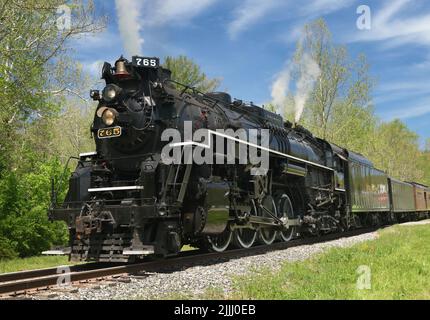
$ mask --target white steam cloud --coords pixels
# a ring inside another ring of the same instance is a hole
[[[286,104],[286,96],[289,90],[289,86],[291,77],[291,64],[288,62],[283,70],[279,72],[275,80],[272,85],[271,96],[274,104],[276,108],[276,112],[279,114],[284,115],[285,108]]]
[[[289,91],[292,71],[293,72],[298,75],[298,79],[295,84],[294,107],[294,114],[295,112],[294,121],[295,123],[299,122],[304,110],[305,105],[313,88],[315,82],[319,77],[321,72],[318,65],[308,53],[304,53],[299,61],[293,64],[289,61],[281,72],[278,73],[272,85],[271,92],[271,96],[277,113],[284,115],[287,107],[287,94]]]
[[[309,54],[305,53],[299,63],[300,73],[300,77],[296,85],[296,93],[294,97],[295,107],[295,123],[298,123],[303,113],[306,102],[313,87],[315,82],[319,77],[321,72],[319,67],[317,63],[313,60]]]
[[[142,54],[142,47],[144,40],[140,35],[141,26],[140,19],[141,3],[137,0],[115,0],[116,10],[118,18],[118,24],[121,37],[123,42],[123,46],[127,55],[127,56],[138,55]]]

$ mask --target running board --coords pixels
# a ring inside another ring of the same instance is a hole
[[[117,187],[110,187],[94,188],[90,188],[89,187],[88,192],[98,192],[115,191],[123,191],[138,190],[142,190],[145,188],[142,186],[119,186]]]
[[[87,158],[91,158],[97,156],[97,152],[95,151],[91,152],[81,153],[79,155],[80,160],[85,160]]]
[[[63,249],[59,249],[43,251],[42,254],[43,255],[52,255],[50,256],[57,255],[69,255],[71,252],[71,248],[65,248]]]
[[[147,255],[154,254],[154,246],[150,245],[144,245],[143,248],[137,250],[125,249],[123,251],[123,255],[129,255],[127,256],[134,255]]]

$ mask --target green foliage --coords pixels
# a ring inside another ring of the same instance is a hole
[[[96,109],[82,106],[80,108],[78,103],[72,104],[69,102],[64,108],[59,117],[51,121],[51,130],[53,134],[53,139],[50,141],[51,145],[50,151],[55,153],[63,163],[71,156],[77,156],[79,153],[93,151],[95,150],[95,144],[94,139],[91,135],[90,128],[92,122],[94,118],[94,110]]]
[[[293,62],[298,64],[304,54],[308,54],[320,69],[320,75],[317,80],[305,109],[303,124],[309,127],[319,136],[325,139],[330,139],[341,134],[332,134],[339,127],[339,117],[345,128],[340,129],[344,131],[349,127],[349,123],[354,121],[358,108],[364,108],[369,104],[371,91],[373,86],[373,79],[368,75],[369,67],[363,54],[354,61],[348,54],[347,47],[335,44],[332,40],[331,34],[324,20],[319,19],[308,24],[304,27],[302,40],[297,45]],[[300,75],[293,74],[293,79]]]
[[[166,56],[163,66],[168,69],[172,71],[172,79],[185,85],[192,87],[194,87],[200,91],[205,92],[209,92],[213,91],[218,87],[220,83],[220,79],[209,79],[206,74],[201,71],[200,67],[196,63],[186,56],[181,55],[177,57]],[[180,90],[184,87],[179,87]]]
[[[359,56],[356,61],[349,57],[346,47],[333,43],[330,31],[323,19],[318,19],[304,27],[303,41],[298,43],[294,61],[298,61],[304,53],[308,53],[318,65],[321,73],[311,94],[302,119],[303,124],[311,129],[318,136],[336,143],[344,143],[347,139],[349,147],[354,147],[354,143],[344,137],[350,137],[356,140],[363,140],[353,136],[355,132],[362,134],[368,132],[372,133],[372,128],[368,128],[375,122],[366,123],[372,116],[372,109],[368,107],[373,81],[368,74],[369,67],[364,56]],[[362,126],[366,124],[366,130],[362,131]]]
[[[24,125],[22,130],[16,137],[16,143],[20,146],[20,150],[10,155],[9,159],[14,169],[0,173],[0,259],[28,256],[38,254],[54,245],[65,245],[68,233],[65,224],[58,222],[48,222],[47,211],[50,204],[51,176],[60,184],[60,177],[63,173],[63,167],[69,156],[74,155],[82,151],[93,150],[93,142],[89,134],[89,112],[80,113],[79,109],[70,107],[58,116],[42,118]],[[64,197],[71,168],[66,168],[63,180],[59,186],[61,192],[58,197],[60,201]]]
[[[426,185],[430,186],[430,151],[425,150],[427,151],[422,152],[418,161],[418,166],[423,170],[423,174],[422,183]]]
[[[0,110],[0,130],[3,134],[0,143],[0,171],[14,169],[9,157],[20,149],[19,138],[20,132],[26,124],[40,118],[52,116],[62,109],[53,96],[63,93],[73,91],[65,75],[76,72],[67,72],[67,66],[59,63],[67,52],[66,43],[71,37],[90,32],[95,32],[101,30],[104,24],[104,19],[95,15],[94,7],[91,1],[73,0],[66,3],[72,10],[72,23],[70,27],[60,31],[57,25],[56,9],[61,5],[65,5],[63,0],[29,0],[24,2],[20,0],[0,1],[0,88],[0,99],[2,103]]]
[[[7,260],[16,258],[18,257],[18,253],[16,251],[15,247],[11,241],[6,238],[1,237],[0,240],[0,262],[3,260]]]
[[[57,222],[52,223],[48,221],[47,213],[50,203],[50,198],[51,184],[50,177],[54,177],[58,182],[63,170],[63,165],[58,161],[52,160],[47,162],[41,162],[30,172],[19,175],[15,172],[10,172],[4,175],[0,182],[0,238],[2,258],[8,258],[18,255],[22,257],[37,254],[44,250],[48,249],[53,245],[64,245],[67,240],[67,231],[66,227],[63,223]],[[65,189],[67,181],[64,181],[60,189],[60,198],[64,196]]]
[[[95,13],[93,1],[72,0],[67,2],[72,15],[70,28],[58,29],[56,10],[65,1],[57,0],[0,1],[0,93],[0,130],[2,134],[0,141],[0,259],[37,254],[55,244],[65,244],[67,232],[65,224],[48,222],[47,214],[51,185],[50,180],[51,176],[58,179],[67,158],[83,149],[87,150],[93,148],[89,133],[84,134],[84,127],[88,128],[90,103],[84,98],[82,92],[88,93],[88,78],[82,71],[81,66],[69,58],[68,40],[78,35],[100,31],[104,27],[105,18]]]
[[[421,154],[418,143],[418,135],[408,129],[406,125],[399,120],[395,120],[390,122],[381,124],[378,128],[376,134],[379,139],[375,139],[375,149],[372,154],[372,158],[375,163],[375,165],[386,170],[389,174],[402,180],[422,182],[423,176],[423,172],[420,166],[419,161]]]

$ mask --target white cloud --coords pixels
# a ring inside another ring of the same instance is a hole
[[[153,26],[158,26],[170,23],[184,23],[188,22],[195,17],[214,4],[217,0],[165,0],[148,3],[147,2],[144,11],[144,16],[143,21],[144,25]]]
[[[404,107],[404,108],[391,111],[382,114],[382,118],[387,121],[393,120],[396,119],[406,119],[415,118],[430,113],[430,101],[427,103],[422,104],[412,107]]]
[[[269,19],[271,14],[277,20],[296,19],[298,18],[302,21],[296,25],[293,29],[301,28],[305,21],[323,15],[335,12],[349,6],[358,0],[310,0],[302,2],[287,0],[282,1],[278,0],[245,0],[234,10],[234,18],[229,24],[227,30],[230,38],[235,39],[241,33],[247,30],[264,19]],[[297,33],[292,35],[293,40],[297,40]],[[291,42],[291,37],[288,37],[288,42]]]
[[[412,0],[393,0],[385,2],[383,6],[375,13],[375,9],[371,12],[373,13],[371,30],[362,31],[352,38],[352,41],[382,41],[387,42],[387,48],[391,48],[411,43],[430,46],[430,14],[426,14],[409,16],[406,13],[416,5],[418,1]]]
[[[311,15],[312,16],[317,15],[319,16],[332,13],[340,10],[353,4],[356,0],[341,0],[343,1],[335,0],[312,0],[314,1],[309,1],[305,4],[301,4],[300,11],[302,15],[307,16]]]
[[[427,72],[430,67],[430,58],[427,58],[425,61],[419,62],[412,65],[412,67],[418,70],[422,70]]]
[[[413,81],[402,81],[386,83],[382,84],[378,89],[381,91],[388,92],[409,91],[430,91],[430,87],[428,85],[427,80],[424,79],[420,81],[419,80]]]
[[[235,18],[228,26],[228,31],[229,35],[232,39],[236,38],[238,34],[244,31],[269,13],[275,8],[281,5],[280,1],[272,0],[247,0],[239,5],[236,9],[234,13]]]
[[[123,42],[123,46],[127,56],[138,54],[142,54],[144,39],[142,35],[148,28],[155,27],[160,27],[167,24],[182,24],[187,23],[196,16],[200,14],[218,0],[165,0],[161,1],[115,0],[117,16],[118,16],[118,25]]]
[[[377,90],[374,96],[373,102],[375,106],[376,105],[387,104],[394,101],[402,101],[409,102],[417,99],[417,97],[421,97],[430,94],[430,88],[427,84],[428,80],[421,78],[422,79],[415,78],[408,81],[399,81],[385,82],[377,87]]]
[[[81,35],[78,37],[71,40],[71,46],[75,48],[79,48],[79,50],[84,50],[90,52],[101,50],[105,49],[111,46],[117,46],[116,42],[118,41],[118,36],[112,32],[105,30],[106,31],[96,33],[86,34]]]

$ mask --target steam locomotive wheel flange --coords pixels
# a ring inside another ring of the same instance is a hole
[[[277,231],[273,229],[275,228],[269,227],[260,227],[257,233],[258,242],[264,245],[269,245],[273,243],[276,239],[277,235]],[[276,217],[277,215],[277,210],[275,202],[272,196],[268,195],[263,199],[262,204],[263,206],[272,212]],[[260,209],[259,214],[263,216],[269,216],[264,210]]]
[[[279,218],[290,218],[288,219],[294,218],[293,208],[292,203],[290,199],[287,194],[282,194],[277,201],[278,215]],[[278,235],[281,241],[287,242],[291,240],[293,237],[296,231],[296,227],[293,226],[283,231],[278,231]]]
[[[222,234],[216,235],[207,236],[208,248],[210,251],[217,252],[222,252],[226,250],[229,246],[231,243],[233,233],[228,225],[226,229]]]
[[[233,235],[233,243],[234,247],[241,249],[242,248],[247,249],[253,246],[257,238],[257,232],[255,229],[247,228],[238,228],[234,230]],[[251,216],[256,214],[257,211],[254,202],[252,202]]]
[[[234,229],[233,238],[233,243],[235,247],[240,249],[242,248],[247,249],[253,246],[256,240],[257,236],[257,231],[253,229],[249,228],[239,228],[235,230]]]

